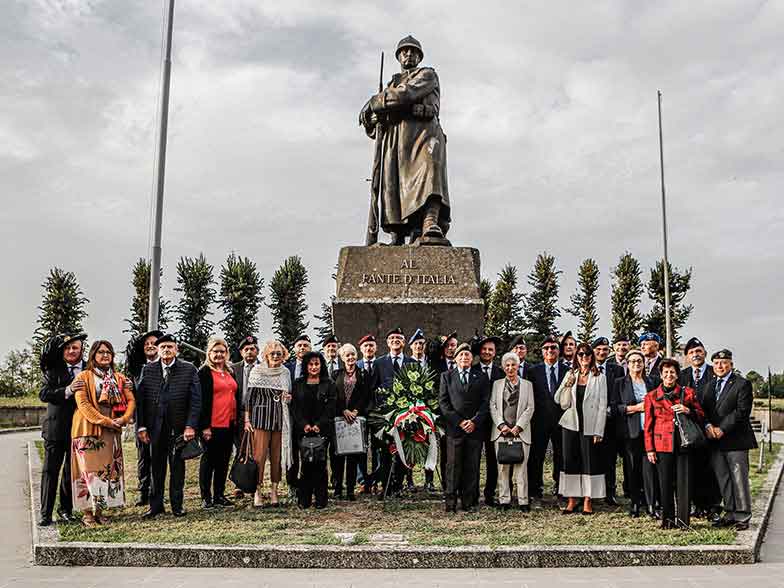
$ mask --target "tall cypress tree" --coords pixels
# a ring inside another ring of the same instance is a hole
[[[206,343],[214,328],[214,322],[209,318],[212,314],[211,308],[216,298],[216,292],[214,288],[213,266],[209,264],[202,253],[198,258],[181,257],[177,265],[177,287],[173,290],[181,294],[174,311],[179,327],[177,335],[179,340],[202,350],[206,348]],[[189,361],[200,363],[204,360],[204,356],[182,345],[180,350],[183,357]]]
[[[480,282],[480,298],[482,299],[484,306],[483,322],[486,330],[489,318],[488,316],[493,292],[493,284],[488,279],[482,278]]]
[[[308,309],[305,299],[305,289],[309,282],[307,271],[299,256],[291,256],[285,260],[275,273],[270,283],[270,296],[271,302],[268,306],[271,310],[273,321],[273,330],[281,342],[290,349],[296,337],[307,329],[309,323],[304,320]]]
[[[611,292],[612,324],[613,337],[618,338],[624,336],[635,338],[643,322],[643,317],[638,309],[643,291],[641,277],[642,271],[639,263],[628,250],[620,258],[618,264],[612,271],[612,288]]]
[[[39,311],[36,328],[33,335],[33,355],[37,358],[45,342],[51,337],[57,334],[74,334],[83,331],[83,320],[87,315],[85,307],[89,301],[84,295],[74,273],[54,266],[50,271],[46,280],[42,285],[44,292],[41,305],[37,307]]]
[[[583,261],[578,271],[578,284],[577,291],[570,298],[571,306],[563,310],[579,319],[577,338],[581,341],[589,341],[593,340],[599,322],[596,299],[599,286],[599,269],[595,260],[588,258]]]
[[[334,324],[332,310],[332,301],[335,296],[331,296],[329,302],[322,302],[320,314],[312,315],[320,322],[315,328],[318,335],[319,343],[322,344],[330,335],[334,334]]]
[[[556,322],[561,315],[558,303],[559,286],[558,277],[562,272],[557,269],[554,256],[544,252],[538,255],[533,268],[526,279],[532,290],[525,297],[525,321],[529,334],[527,341],[529,349],[536,355],[541,347],[541,343],[546,336],[557,332]]]
[[[135,338],[147,331],[149,304],[149,288],[151,268],[150,261],[140,257],[132,268],[132,284],[134,292],[130,310],[130,318],[124,319],[128,326],[123,332],[130,333],[131,338]],[[161,297],[159,302],[158,325],[160,330],[166,330],[168,326],[170,307],[170,302]],[[159,275],[163,275],[162,268]]]
[[[221,269],[220,278],[219,307],[224,311],[224,318],[220,320],[219,324],[229,345],[232,361],[239,361],[240,357],[238,349],[239,342],[246,336],[254,334],[258,330],[259,324],[258,313],[264,301],[263,289],[264,281],[258,271],[255,263],[248,258],[241,257],[232,252],[228,257],[225,264]]]
[[[487,323],[485,327],[485,334],[501,337],[505,347],[511,341],[512,333],[519,333],[524,327],[525,323],[523,317],[523,294],[517,290],[517,268],[510,264],[506,264],[499,273],[497,280],[490,298]]]
[[[668,264],[670,291],[672,342],[673,348],[677,348],[679,341],[679,331],[686,323],[693,310],[693,304],[682,304],[691,286],[692,268],[682,271]],[[664,341],[666,332],[665,317],[664,271],[663,260],[659,260],[650,271],[650,276],[647,286],[647,294],[654,305],[644,320],[645,329],[658,334]]]

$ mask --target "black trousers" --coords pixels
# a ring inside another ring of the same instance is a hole
[[[643,483],[645,502],[649,507],[656,508],[660,507],[660,494],[659,479],[656,465],[651,463],[647,458],[647,454],[643,453],[642,471]]]
[[[690,467],[692,482],[692,498],[696,508],[706,511],[716,510],[720,507],[722,500],[721,494],[717,480],[711,461],[711,451],[708,449],[702,449],[694,451]]]
[[[139,440],[137,435],[136,441],[137,453],[137,466],[138,488],[141,500],[146,501],[149,499],[151,483],[151,445],[143,443]]]
[[[326,461],[321,463],[302,463],[297,489],[298,505],[303,508],[310,507],[315,496],[315,504],[317,508],[322,508],[326,506],[328,498],[327,489],[328,482],[327,465]]]
[[[625,482],[627,483],[629,496],[632,504],[640,505],[646,502],[644,491],[643,476],[643,462],[647,460],[642,433],[637,438],[624,440],[624,466],[625,476]]]
[[[335,455],[332,474],[335,487],[335,492],[339,494],[343,493],[344,472],[345,474],[346,489],[348,496],[354,496],[358,469],[361,468],[361,462],[367,463],[367,453],[363,454],[353,454],[345,456],[341,456]]]
[[[68,439],[60,441],[44,440],[44,460],[42,468],[41,487],[41,509],[40,513],[43,518],[51,518],[54,507],[59,484],[59,494],[60,502],[58,511],[71,514],[72,510],[71,477],[70,448],[72,442]]]
[[[617,439],[614,434],[614,425],[610,425],[609,431],[605,430],[605,435],[602,440],[601,449],[601,453],[605,460],[604,472],[607,497],[616,496],[616,471],[617,457],[619,453]]]
[[[336,448],[334,439],[330,438],[327,445],[329,460],[329,487],[336,491],[337,491],[336,476],[336,471],[338,468],[338,457],[335,452]]]
[[[289,488],[295,490],[298,488],[300,477],[300,454],[299,447],[300,437],[292,435],[292,444],[293,448],[292,455],[292,462],[286,473],[286,481]]]
[[[686,453],[677,453],[677,448],[675,453],[656,453],[657,461],[657,472],[659,477],[660,495],[663,520],[677,520],[685,525],[689,525],[690,515],[690,474],[689,469],[690,456]]]
[[[488,437],[483,441],[486,467],[486,479],[483,493],[486,505],[494,503],[496,490],[498,479],[498,467],[495,450],[495,443]]]
[[[205,453],[201,456],[199,472],[199,478],[200,492],[202,499],[218,498],[224,496],[226,483],[234,440],[234,428],[212,428],[212,438],[205,443]]]
[[[556,495],[559,481],[563,458],[562,443],[562,428],[555,420],[543,421],[539,420],[532,424],[532,440],[531,451],[528,462],[529,496],[534,497],[541,497],[543,493],[543,470],[548,444],[552,442],[553,454],[553,467],[552,478]]]
[[[171,449],[173,445],[173,441],[177,434],[165,424],[157,438],[151,441],[151,469],[152,477],[150,501],[150,511],[159,513],[164,511],[164,492],[167,470],[167,465],[170,471],[169,490],[170,505],[173,510],[181,510],[183,505],[185,476],[185,461],[178,455],[172,455]]]
[[[458,494],[460,495],[461,505],[464,510],[478,505],[478,494],[480,463],[483,440],[470,438],[463,436],[454,436],[447,435],[446,445],[447,453],[447,487],[445,495],[446,504],[450,507],[456,506]]]

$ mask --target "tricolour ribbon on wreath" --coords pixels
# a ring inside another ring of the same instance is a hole
[[[425,469],[434,470],[438,461],[438,454],[439,446],[435,431],[435,417],[428,407],[420,401],[414,401],[407,409],[395,414],[394,410],[387,415],[392,424],[387,432],[393,439],[398,456],[405,467],[412,468],[414,464],[409,465],[406,457],[400,430],[408,423],[419,425],[421,429],[414,432],[411,439],[418,444],[427,442],[428,448],[427,456],[424,465]]]

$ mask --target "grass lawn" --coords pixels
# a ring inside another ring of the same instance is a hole
[[[753,400],[753,407],[756,409],[761,409],[768,410],[768,398],[758,398]],[[772,398],[771,401],[771,406],[774,411],[784,411],[784,398]]]
[[[147,522],[140,518],[145,509],[131,506],[109,513],[113,520],[105,527],[88,529],[78,524],[59,525],[61,540],[66,541],[132,542],[199,544],[339,544],[334,533],[356,533],[355,544],[367,543],[373,533],[400,533],[410,544],[448,546],[481,545],[497,546],[530,544],[549,545],[583,544],[652,545],[730,544],[735,540],[735,530],[715,529],[702,519],[693,520],[693,531],[663,531],[650,518],[629,519],[624,507],[612,508],[597,504],[595,517],[561,516],[556,502],[547,502],[527,515],[516,510],[503,512],[483,507],[478,513],[445,515],[442,500],[420,493],[414,498],[381,502],[361,494],[355,503],[330,501],[327,509],[303,511],[294,506],[271,508],[253,508],[251,496],[238,501],[233,508],[203,510],[200,505],[197,474],[198,460],[188,462],[185,507],[189,515],[178,520],[168,514]],[[132,444],[125,444],[127,489],[127,502],[132,505],[137,498],[134,469],[136,449]],[[780,447],[774,444],[773,455],[767,455],[765,472],[757,472],[758,453],[754,451],[750,457],[753,494],[758,493]]]
[[[9,407],[23,408],[38,407],[45,407],[46,405],[41,401],[37,395],[24,395],[26,396],[12,397],[0,397],[0,408]]]

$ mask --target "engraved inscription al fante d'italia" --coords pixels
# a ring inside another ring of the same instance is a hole
[[[378,284],[399,285],[456,285],[454,275],[450,274],[418,273],[400,273],[404,270],[419,270],[415,259],[408,259],[401,262],[400,272],[390,273],[380,273],[376,272],[366,273],[362,273],[359,285],[374,285]]]

